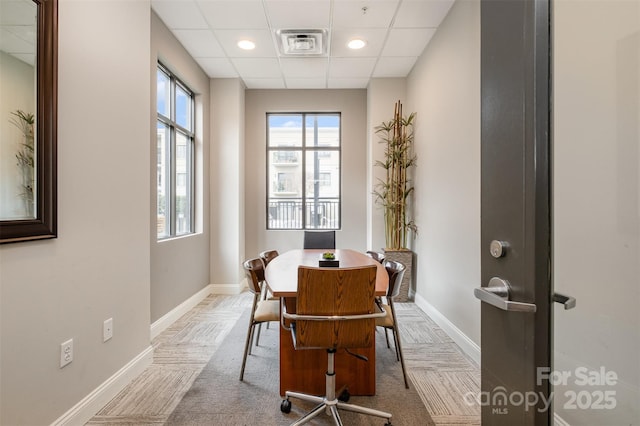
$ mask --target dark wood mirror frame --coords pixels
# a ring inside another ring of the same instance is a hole
[[[57,238],[57,66],[58,34],[58,0],[33,0],[37,7],[37,74],[36,157],[35,165],[36,171],[35,218],[22,220],[0,220],[0,243],[7,243],[52,238]]]

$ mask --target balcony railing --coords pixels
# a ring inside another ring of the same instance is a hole
[[[324,197],[316,199],[308,199],[305,206],[301,198],[273,199],[269,199],[268,218],[268,229],[340,229],[340,207],[339,198],[333,198]],[[305,221],[303,225],[303,213]]]

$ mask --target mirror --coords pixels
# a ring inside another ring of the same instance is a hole
[[[0,83],[3,89],[0,93],[0,196],[0,243],[5,243],[57,237],[57,208],[56,201],[57,171],[56,167],[57,127],[57,0],[1,0],[0,6]]]

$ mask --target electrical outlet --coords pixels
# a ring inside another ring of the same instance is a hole
[[[113,320],[114,319],[110,318],[106,320],[105,320],[103,324],[103,342],[105,342],[109,340],[113,337]]]
[[[69,339],[68,341],[63,342],[60,346],[60,368],[64,367],[73,361],[73,339]]]

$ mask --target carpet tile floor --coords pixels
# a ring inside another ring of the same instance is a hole
[[[234,296],[224,295],[210,295],[152,341],[154,352],[154,362],[90,420],[86,425],[164,425],[172,412],[214,353],[221,348],[220,344],[252,301],[250,292]],[[479,393],[480,381],[479,368],[430,318],[413,303],[396,303],[405,360],[409,376],[428,412],[438,426],[457,425],[480,425],[480,411],[478,406],[468,406],[463,396],[469,392]]]

